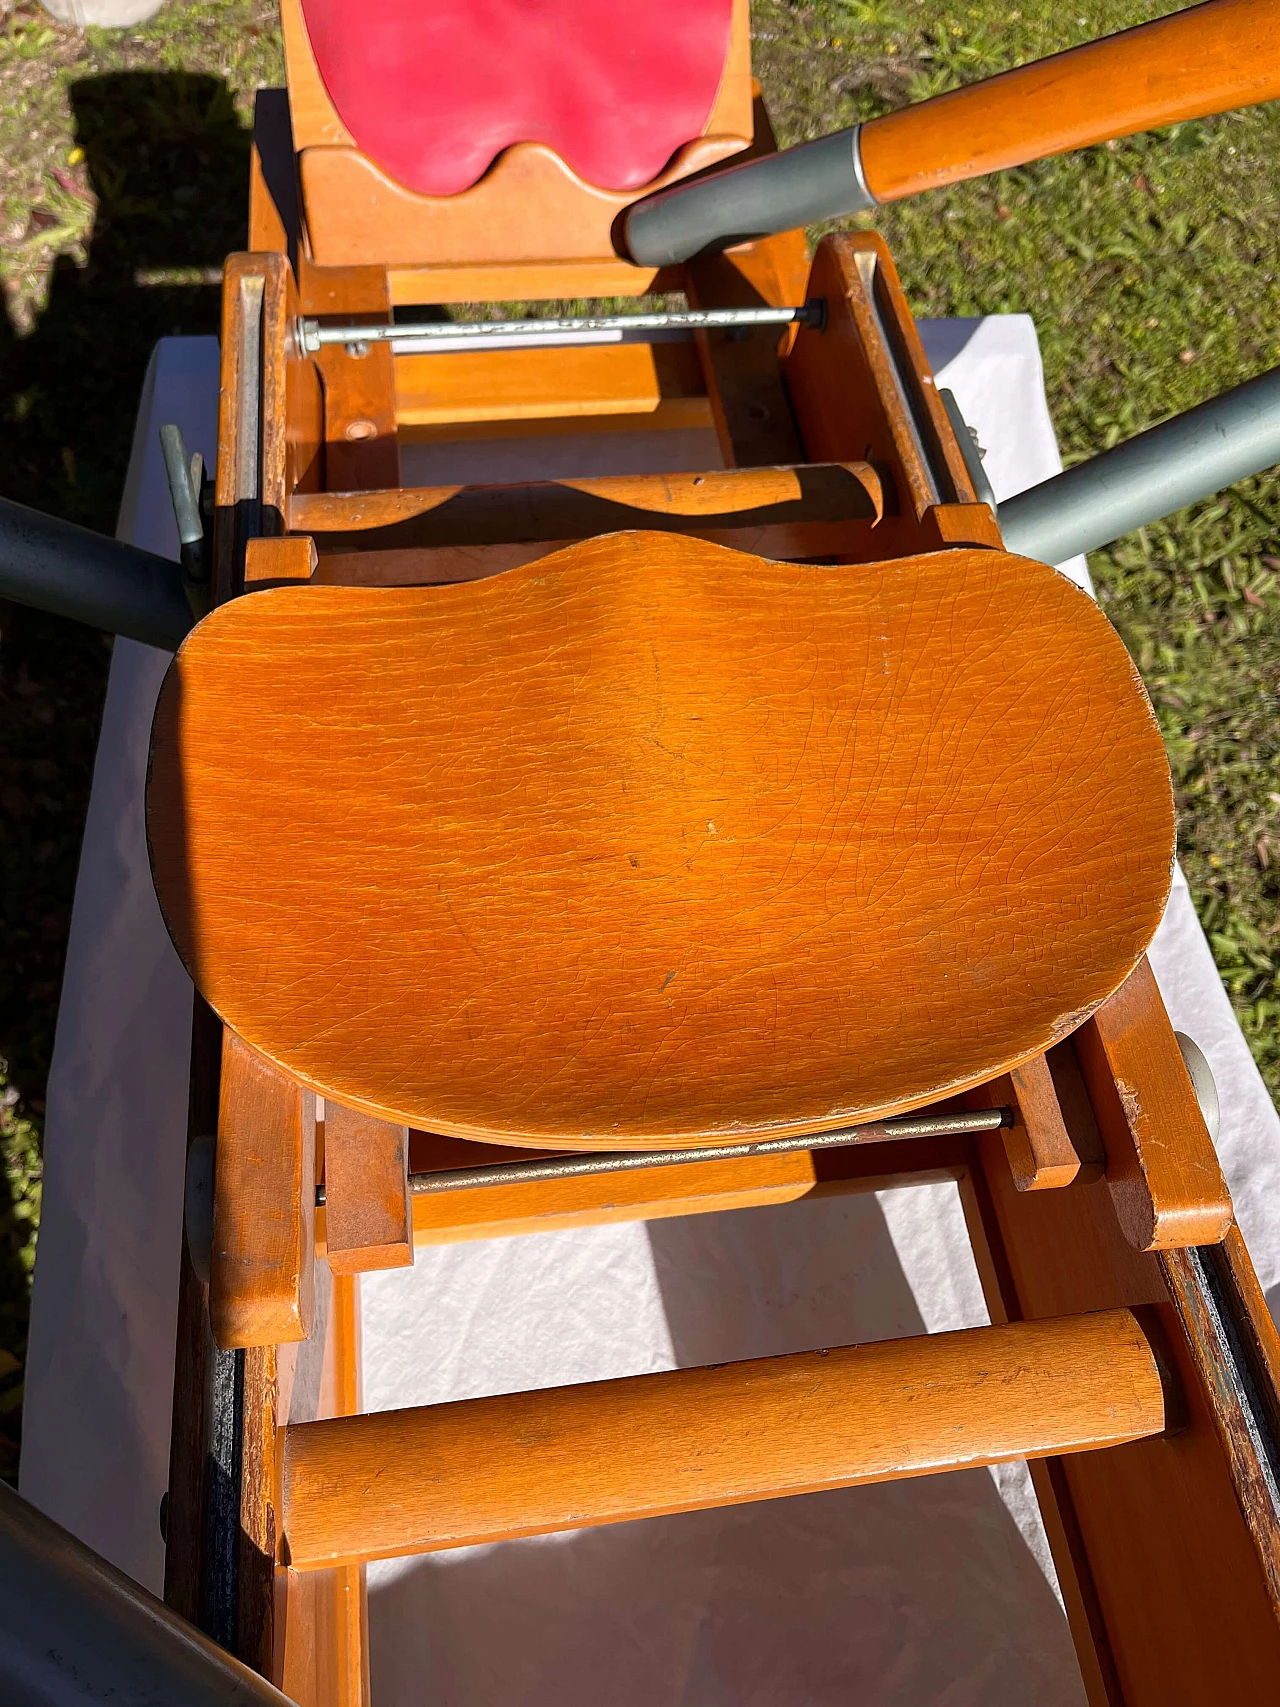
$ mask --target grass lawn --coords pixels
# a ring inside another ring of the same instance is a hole
[[[8,313],[0,323],[0,493],[111,532],[147,356],[159,335],[216,330],[220,259],[245,241],[247,122],[255,87],[282,79],[277,20],[270,0],[171,1],[152,23],[129,32],[77,31],[58,26],[34,4],[0,0],[0,270]],[[1077,460],[1280,360],[1280,198],[1280,107],[1272,106],[1163,131],[1008,173],[878,212],[915,311],[928,317],[1025,310],[1039,326],[1052,412],[1067,461]],[[1273,473],[1091,557],[1100,596],[1144,673],[1166,736],[1179,794],[1181,858],[1238,1013],[1273,1095],[1280,1089],[1280,717],[1280,481]],[[0,605],[0,1138],[8,1192],[0,1195],[0,1475],[16,1470],[29,1282],[38,1227],[43,1096],[110,643],[89,631]],[[1173,9],[1134,0],[953,4],[932,0],[754,0],[755,62],[783,141],[794,142]]]

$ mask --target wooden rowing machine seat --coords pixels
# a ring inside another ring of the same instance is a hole
[[[1155,719],[1125,649],[1093,602],[1054,570],[992,550],[966,549],[839,568],[769,562],[691,538],[638,532],[601,536],[491,579],[436,588],[272,588],[226,603],[193,630],[166,677],[154,730],[147,816],[157,891],[177,948],[211,1005],[244,1040],[322,1094],[404,1126],[505,1143],[595,1148],[715,1141],[820,1129],[920,1105],[990,1078],[1064,1038],[1126,979],[1153,936],[1169,889],[1175,827],[1168,769]]]

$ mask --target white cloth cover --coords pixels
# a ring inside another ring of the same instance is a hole
[[[728,1509],[376,1565],[369,1569],[372,1669],[377,1706],[613,1703],[617,1707],[813,1707],[817,1703],[1078,1707],[1084,1697],[1025,1467],[1015,1466]],[[165,657],[124,641],[116,645],[81,866],[48,1103],[45,1194],[28,1375],[21,1491],[143,1583],[158,1588],[163,1566],[156,1511],[166,1483],[191,996],[150,892],[140,804],[150,717]],[[414,1268],[363,1279],[365,1404],[380,1409],[971,1325],[987,1319],[954,1187],[932,1184],[870,1196],[423,1250]],[[1175,1024],[1197,1038],[1213,1065],[1224,1107],[1221,1152],[1247,1240],[1272,1304],[1280,1291],[1280,1125],[1230,1008],[1180,877],[1151,957]],[[1058,470],[1033,323],[1025,315],[921,324],[930,360],[976,430],[998,499]],[[212,456],[218,379],[214,340],[166,339],[146,380],[120,534],[177,556],[156,436],[162,421],[179,420],[192,446]],[[497,477],[481,442],[475,470],[450,465],[450,479]],[[1083,559],[1066,570],[1087,587]]]

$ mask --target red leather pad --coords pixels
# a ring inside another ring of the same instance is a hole
[[[339,116],[362,150],[389,175],[418,193],[457,194],[479,180],[504,148],[521,141],[548,143],[583,180],[607,190],[635,189],[656,178],[679,148],[701,135],[713,107],[727,58],[733,0],[648,0],[634,5],[618,0],[303,0],[303,11],[319,71]]]

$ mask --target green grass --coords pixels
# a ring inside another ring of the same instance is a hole
[[[167,5],[151,23],[126,33],[64,30],[35,6],[0,0],[0,268],[8,316],[0,322],[0,492],[101,529],[113,528],[145,361],[157,336],[217,329],[216,267],[244,241],[248,119],[254,87],[282,77],[277,25],[269,0]],[[1081,459],[1280,360],[1280,197],[1280,110],[1273,106],[1183,126],[993,177],[878,212],[917,314],[935,316],[1026,310],[1039,327],[1051,409],[1067,461]],[[1091,557],[1100,596],[1143,671],[1165,734],[1178,788],[1181,857],[1237,1011],[1273,1094],[1280,1090],[1280,706],[1280,480],[1272,473]],[[0,1147],[9,1197],[0,1199],[0,1475],[15,1467],[28,1290],[38,1220],[43,1096],[109,647],[99,635],[0,606],[0,1120]],[[946,6],[934,0],[754,0],[755,63],[783,141],[797,141],[1173,9],[1118,0]]]

